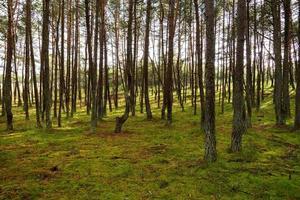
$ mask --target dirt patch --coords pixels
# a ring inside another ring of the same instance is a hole
[[[153,146],[152,146],[147,149],[147,151],[153,154],[161,154],[166,152],[167,150],[167,145],[165,144],[161,144]]]
[[[271,128],[273,126],[264,124],[260,124],[258,125],[253,125],[251,129],[253,129],[253,130],[261,132],[266,131],[266,130]]]
[[[133,132],[125,131],[121,132],[123,133],[106,132],[100,132],[96,134],[98,136],[104,138],[127,138],[132,136],[133,134]]]
[[[294,129],[290,126],[286,125],[273,125],[273,129],[274,128],[276,129],[272,131],[274,132],[277,133],[281,133],[290,132]]]
[[[34,176],[35,176],[39,179],[43,181],[45,181],[49,180],[53,178],[58,174],[60,170],[59,170],[58,166],[54,166],[47,169],[37,169],[33,171]]]
[[[141,148],[138,153],[137,158],[142,159],[147,159],[156,155],[165,153],[167,150],[167,145],[165,144],[158,144],[158,145],[142,147]],[[167,159],[165,162],[168,162]],[[161,161],[163,162],[165,161]]]
[[[268,136],[268,140],[275,143],[283,146],[292,148],[297,149],[299,148],[299,145],[298,144],[294,144],[287,142],[283,139],[280,137],[273,134],[269,137]]]

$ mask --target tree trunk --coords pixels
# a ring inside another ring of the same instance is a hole
[[[152,11],[151,4],[151,0],[147,0],[147,4],[146,19],[145,41],[144,52],[144,59],[143,70],[144,84],[145,102],[146,110],[147,114],[147,118],[148,120],[152,119],[152,115],[151,110],[149,98],[148,83],[148,67],[149,49],[149,38],[150,32],[151,14],[151,9]]]
[[[72,100],[71,113],[71,117],[76,111],[76,104],[77,98],[78,82],[77,78],[79,73],[80,73],[80,70],[78,70],[80,64],[79,51],[79,11],[79,0],[76,0],[76,17],[75,22],[76,20],[75,29],[75,53],[73,66],[72,73]],[[80,91],[80,88],[79,89]]]
[[[70,105],[70,81],[71,63],[71,47],[72,29],[72,9],[71,11],[72,4],[72,0],[68,0],[67,3],[68,7],[67,28],[67,61],[66,65],[67,69],[66,74],[66,84],[65,97],[66,105],[65,103],[66,109],[66,114],[67,118],[69,117]]]
[[[201,114],[201,126],[203,126],[205,117],[205,112],[204,103],[205,105],[204,96],[204,91],[203,78],[202,59],[202,51],[200,39],[201,39],[200,31],[201,33],[200,26],[200,22],[199,11],[198,0],[194,0],[195,11],[196,19],[196,48],[198,60],[197,59],[198,71],[198,77],[200,94],[200,98]]]
[[[296,89],[295,106],[295,113],[294,128],[298,130],[300,129],[300,52],[298,48],[298,65],[296,67],[296,81],[297,85]],[[300,46],[300,23],[298,23],[298,46]],[[298,0],[298,10],[299,8],[298,15],[298,22],[300,22],[300,0]]]
[[[214,64],[215,60],[215,31],[214,27],[215,19],[215,10],[214,1],[209,0],[205,0],[205,4],[206,36],[206,53],[205,57],[206,62],[205,67],[206,97],[205,106],[205,122],[204,126],[205,136],[205,152],[204,159],[209,162],[214,162],[217,158],[216,144],[215,131],[215,68]]]
[[[60,65],[60,79],[59,96],[59,105],[58,122],[58,126],[61,127],[61,119],[63,104],[63,95],[65,90],[64,75],[64,27],[65,23],[64,10],[65,4],[64,0],[61,0],[61,48]]]
[[[165,99],[166,97],[167,117],[167,123],[170,124],[172,123],[172,107],[173,95],[172,91],[173,87],[173,58],[174,54],[173,49],[174,45],[175,25],[176,24],[175,19],[175,0],[169,0],[169,9],[168,24],[169,28],[168,43],[168,49],[169,47],[168,54],[168,63],[166,71],[166,76],[165,87],[166,93],[164,97]]]
[[[291,4],[290,0],[285,0],[284,2],[283,0],[284,10],[285,19],[284,28],[284,51],[283,70],[283,83],[282,81],[283,87],[283,93],[282,108],[284,120],[286,120],[289,116],[290,118],[290,105],[289,86],[290,64],[289,60],[290,56],[291,37],[290,28],[291,8]]]
[[[116,58],[115,75],[114,81],[115,83],[114,98],[114,102],[115,108],[118,108],[118,99],[119,79],[119,68],[120,64],[119,59],[119,20],[120,8],[120,4],[117,0],[117,3],[114,15],[115,15],[115,40]]]
[[[128,88],[133,89],[131,88],[132,84],[132,64],[133,66],[132,59],[132,30],[133,12],[133,8],[134,0],[129,0],[129,7],[128,12],[129,20],[128,18],[127,37],[127,51],[126,60],[125,73],[125,77],[127,80],[127,84],[124,85],[125,104],[125,109],[124,114],[120,117],[116,117],[116,122],[115,133],[119,133],[122,131],[122,127],[123,125],[127,120],[128,119],[130,110],[132,111],[131,105],[132,101],[132,94],[128,89]]]
[[[245,107],[244,98],[243,83],[244,75],[243,71],[244,51],[244,39],[246,27],[245,25],[246,19],[246,0],[238,0],[237,15],[237,45],[236,60],[236,64],[234,72],[233,91],[233,126],[231,142],[231,151],[234,152],[240,151],[242,148],[242,136],[246,130],[245,117]]]
[[[283,88],[282,79],[282,67],[281,60],[282,62],[281,55],[281,34],[280,36],[281,30],[280,9],[280,1],[278,0],[272,0],[271,4],[273,19],[273,28],[274,26],[273,35],[273,41],[274,48],[273,46],[275,57],[275,78],[274,99],[275,107],[276,123],[277,125],[281,125],[285,124],[285,121],[282,110],[282,97],[283,99],[282,92],[282,86]]]
[[[42,41],[42,56],[43,58],[41,63],[44,67],[44,72],[43,97],[45,110],[46,118],[46,127],[49,128],[52,126],[50,113],[51,105],[51,99],[49,73],[49,27],[50,19],[49,21],[50,13],[50,0],[44,0],[43,5],[43,20]]]
[[[25,39],[25,46],[26,44],[25,51],[25,84],[23,98],[24,96],[24,107],[25,115],[26,120],[29,120],[29,104],[28,100],[29,88],[29,73],[30,55],[30,35],[29,37],[30,31],[29,31],[31,20],[31,0],[26,0],[26,16]]]
[[[4,97],[6,114],[7,122],[7,130],[13,130],[13,122],[12,103],[12,98],[11,93],[12,95],[11,86],[11,82],[12,62],[13,47],[14,41],[13,43],[14,38],[13,31],[13,2],[12,0],[8,0],[7,3],[8,16],[7,35],[7,46],[6,65],[5,76]]]
[[[92,46],[91,41],[92,43],[92,31],[90,21],[90,9],[89,0],[85,0],[86,21],[87,33],[87,37],[89,60],[89,69],[90,73],[89,74],[90,78],[91,90],[91,112],[92,110],[91,119],[91,131],[94,132],[96,131],[97,121],[97,107],[96,102],[97,104],[96,93],[96,87],[97,79],[96,81],[97,75],[97,71],[95,63],[93,63]],[[96,3],[96,20],[98,15],[99,16],[100,3],[98,0]],[[97,36],[95,36],[96,40],[94,42],[98,41],[97,40]],[[97,22],[96,24],[96,28],[98,26]],[[95,31],[95,35],[96,33],[98,31]]]
[[[54,79],[54,103],[53,111],[54,113],[53,115],[56,119],[57,115],[57,110],[58,88],[58,83],[57,85],[58,77],[58,69],[59,47],[59,26],[60,22],[61,12],[59,12],[59,14],[56,25],[56,42],[55,47],[56,51],[55,56]]]

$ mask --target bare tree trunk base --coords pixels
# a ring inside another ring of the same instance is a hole
[[[115,131],[113,132],[117,133],[121,133],[122,131],[122,127],[125,122],[127,119],[124,118],[124,116],[120,117],[116,117],[116,122]]]

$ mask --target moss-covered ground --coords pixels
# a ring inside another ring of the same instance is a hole
[[[93,134],[89,132],[90,117],[86,115],[84,108],[79,109],[73,118],[64,119],[62,128],[58,128],[54,118],[52,130],[39,129],[35,128],[34,110],[31,110],[30,121],[25,121],[22,108],[14,107],[14,132],[5,131],[5,117],[0,117],[0,199],[185,199],[300,199],[300,133],[292,130],[292,117],[288,122],[288,127],[275,127],[273,105],[270,95],[263,103],[260,111],[253,114],[253,125],[243,137],[243,151],[239,153],[229,153],[228,149],[230,145],[232,122],[232,109],[230,104],[226,104],[224,114],[219,113],[219,107],[217,101],[217,141],[218,161],[211,164],[203,162],[204,144],[204,135],[199,126],[199,113],[194,115],[190,104],[185,106],[185,112],[181,112],[178,105],[174,104],[173,123],[169,128],[160,118],[160,109],[153,103],[152,108],[155,119],[148,121],[137,109],[137,116],[129,118],[124,127],[123,133],[118,135],[113,133],[115,117],[123,112],[123,108],[113,112],[98,123],[97,133]]]

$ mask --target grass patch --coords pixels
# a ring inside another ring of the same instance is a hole
[[[89,130],[90,122],[90,117],[86,115],[84,108],[78,110],[74,117],[67,120],[64,116],[62,129],[55,126],[57,121],[53,118],[53,130],[35,129],[34,111],[31,111],[30,121],[25,121],[23,112],[21,108],[14,107],[14,131],[9,133],[5,131],[5,119],[0,117],[0,199],[300,199],[300,132],[294,132],[288,127],[275,127],[272,101],[269,96],[264,102],[260,111],[253,113],[253,127],[248,130],[243,137],[243,151],[235,154],[227,152],[230,145],[232,122],[232,110],[231,105],[226,103],[224,115],[217,108],[217,141],[218,159],[216,163],[208,164],[203,161],[204,141],[204,135],[200,128],[199,113],[193,116],[193,109],[187,104],[183,113],[176,103],[173,112],[174,122],[169,128],[160,117],[160,111],[152,99],[154,119],[150,121],[146,120],[146,116],[137,110],[137,116],[129,118],[124,127],[124,133],[117,135],[113,133],[115,117],[123,112],[122,107],[98,122],[97,133],[92,135]],[[291,118],[288,123],[293,123]]]

